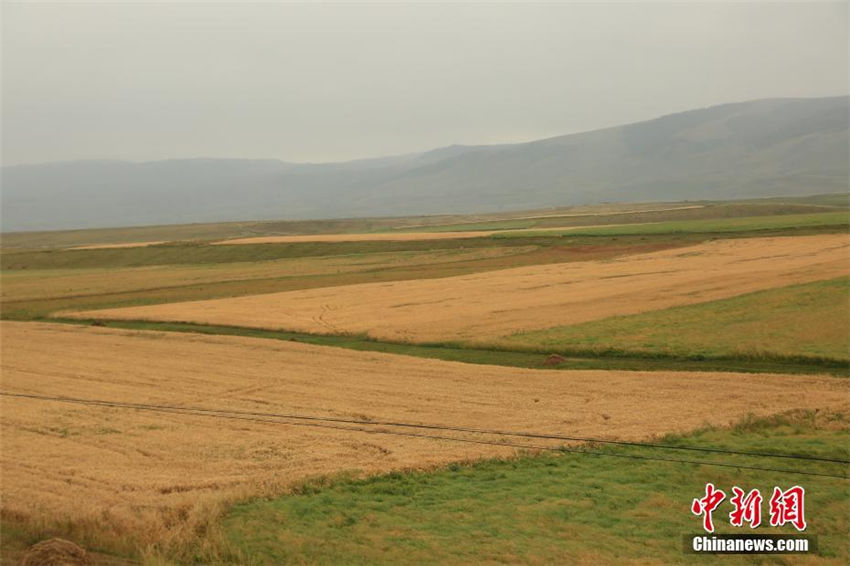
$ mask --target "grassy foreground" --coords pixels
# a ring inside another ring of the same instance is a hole
[[[850,276],[835,279],[755,292],[726,299],[627,316],[619,316],[581,324],[513,335],[507,342],[518,346],[556,349],[565,345],[599,351],[614,350],[634,354],[651,352],[673,356],[702,355],[709,357],[762,356],[767,357],[778,354],[829,358],[840,360],[850,359],[850,326],[847,314],[850,310]]]
[[[701,533],[701,520],[688,511],[692,499],[704,495],[705,482],[712,482],[729,494],[733,485],[770,494],[775,484],[786,489],[796,484],[806,487],[807,534],[818,536],[818,555],[808,557],[817,563],[846,564],[850,558],[846,538],[850,521],[850,481],[770,472],[559,453],[453,465],[434,471],[390,474],[367,479],[321,479],[301,485],[294,495],[236,505],[223,522],[230,553],[249,563],[388,564],[493,562],[543,564],[616,564],[716,563],[719,557],[687,555],[682,550],[682,535]],[[798,452],[847,459],[850,445],[850,420],[835,414],[797,413],[763,420],[750,419],[730,429],[707,429],[682,437],[667,437],[662,442],[788,453]],[[714,456],[700,458],[757,466],[814,470],[847,475],[846,465]],[[728,525],[728,498],[714,515],[718,533],[744,533]],[[681,458],[676,452],[625,448],[601,451],[620,454],[647,454]],[[794,534],[793,527],[772,528],[761,526],[757,533]],[[725,556],[723,563],[750,563],[764,560]]]

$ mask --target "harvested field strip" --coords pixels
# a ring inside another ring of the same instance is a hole
[[[774,485],[789,486],[790,476],[764,472],[666,465],[636,461],[624,467],[614,458],[591,458],[571,455],[546,454],[537,456],[454,464],[434,470],[367,478],[333,477],[304,483],[292,495],[240,503],[228,513],[223,524],[235,554],[251,558],[256,564],[353,562],[407,564],[500,561],[511,563],[594,564],[622,563],[624,555],[640,563],[682,563],[681,534],[698,532],[699,519],[688,513],[685,504],[702,492],[709,481],[727,492],[733,484],[770,493]],[[850,429],[847,416],[822,413],[791,413],[768,419],[750,419],[730,429],[708,429],[665,441],[724,445],[741,449],[766,448],[817,449],[846,458]],[[847,564],[850,554],[846,539],[850,485],[845,481],[809,477],[805,482],[810,513],[807,533],[818,536],[819,551],[807,563]],[[715,513],[718,533],[742,533]],[[752,558],[725,556],[723,563],[750,564]],[[714,564],[718,558],[693,556],[687,562]],[[789,530],[761,525],[759,532],[781,534]],[[468,548],[471,537],[476,541],[474,553]]]
[[[82,325],[92,324],[120,329],[194,333],[211,335],[238,336],[300,342],[317,345],[411,356],[467,363],[538,369],[572,370],[587,369],[640,371],[694,371],[801,374],[826,374],[850,378],[850,363],[837,359],[776,355],[713,357],[696,354],[676,356],[653,352],[629,352],[609,350],[579,349],[562,346],[542,354],[539,347],[523,347],[518,345],[511,349],[507,347],[478,348],[460,344],[447,343],[415,344],[374,340],[364,336],[313,334],[242,327],[145,321],[61,319],[49,319],[54,322]],[[560,355],[562,359],[551,359],[552,354]]]
[[[544,228],[530,228],[534,223],[530,221],[508,221],[498,223],[497,228],[490,230],[452,231],[411,232],[387,232],[356,234],[323,234],[251,237],[212,242],[212,245],[244,245],[317,242],[373,242],[378,241],[395,242],[445,240],[458,240],[487,237],[499,234],[506,230],[510,230],[508,234],[521,237],[524,232],[533,232],[535,236],[546,236],[549,231],[560,233],[570,229],[562,227]]]
[[[541,351],[557,350],[566,345],[587,350],[650,353],[678,356],[688,355],[769,357],[778,354],[793,356],[824,357],[839,360],[850,360],[850,321],[846,315],[850,310],[850,277],[835,279],[756,292],[727,299],[628,316],[614,317],[573,326],[560,327],[516,335],[499,341],[519,347],[537,348]]]
[[[257,244],[314,242],[355,242],[378,241],[423,241],[432,240],[477,238],[490,235],[495,232],[464,231],[466,232],[401,232],[346,234],[321,234],[305,235],[265,236],[224,240],[211,243],[215,245],[234,245]]]
[[[460,364],[259,339],[132,331],[53,324],[3,322],[1,347],[4,392],[200,407],[223,407],[240,411],[317,414],[362,420],[442,423],[471,428],[499,428],[637,441],[668,432],[683,432],[705,424],[724,425],[749,413],[762,416],[786,409],[846,408],[850,384],[841,378],[697,373],[649,373],[591,371],[557,372]],[[132,412],[122,409],[7,400],[0,398],[4,447],[2,454],[4,515],[33,524],[49,524],[60,530],[74,527],[84,547],[106,549],[129,545],[176,545],[210,529],[221,505],[247,496],[282,493],[296,482],[316,474],[358,469],[365,473],[431,466],[460,459],[513,454],[513,448],[419,438],[371,434],[238,420]],[[708,412],[687,409],[696,402],[714,407]]]
[[[850,235],[835,235],[714,241],[695,246],[613,259],[524,267],[449,278],[366,284],[194,302],[66,313],[68,317],[167,321],[277,329],[314,333],[339,334],[364,334],[379,340],[417,342],[450,342],[487,343],[509,334],[638,313],[725,298],[762,289],[843,276],[849,274]]]

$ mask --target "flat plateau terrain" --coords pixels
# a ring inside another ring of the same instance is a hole
[[[794,408],[847,410],[850,405],[850,381],[827,377],[664,372],[552,371],[479,366],[249,338],[165,334],[57,324],[2,322],[2,363],[4,392],[215,409],[251,411],[503,429],[635,440],[707,425],[726,425],[748,414],[763,416]],[[141,543],[171,537],[170,528],[197,528],[211,507],[238,497],[280,492],[301,478],[345,470],[376,471],[423,467],[465,458],[513,454],[514,448],[384,434],[377,431],[412,432],[383,425],[366,427],[373,433],[309,426],[303,421],[266,422],[71,404],[3,396],[2,496],[4,520],[42,522],[71,520],[75,525],[95,525]],[[481,439],[483,435],[444,434]]]
[[[850,274],[850,234],[829,234],[812,236],[756,238],[711,241],[693,246],[607,260],[531,266],[447,278],[360,284],[231,298],[81,312],[64,315],[85,318],[180,321],[334,334],[364,334],[379,339],[414,342],[459,341],[490,343],[513,333],[549,328],[721,299],[754,291],[838,277]]]

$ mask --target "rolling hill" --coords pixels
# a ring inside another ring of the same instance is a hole
[[[848,190],[849,96],[812,99],[773,99],[728,104],[669,115],[639,123],[524,143],[486,146],[450,146],[423,153],[338,163],[298,164],[275,160],[181,159],[140,163],[117,161],[85,161],[11,166],[2,168],[2,228],[3,232],[259,219],[281,219],[486,212],[614,201],[646,201],[743,198],[828,193]]]

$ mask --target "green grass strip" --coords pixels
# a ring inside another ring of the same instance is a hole
[[[537,369],[594,369],[644,371],[716,371],[758,373],[823,374],[850,377],[850,365],[847,361],[799,356],[788,357],[780,356],[749,358],[745,356],[733,357],[675,356],[655,354],[636,354],[612,351],[552,351],[565,359],[558,364],[547,363],[550,353],[496,348],[487,349],[449,343],[414,344],[376,340],[362,335],[325,335],[232,326],[176,322],[90,320],[51,318],[43,321],[102,326],[115,328],[247,337],[283,340],[363,351],[370,351],[468,363]]]
[[[611,236],[676,234],[685,233],[716,234],[794,229],[846,227],[850,226],[850,214],[846,211],[824,213],[765,216],[660,222],[641,224],[602,226],[556,231],[508,232],[497,234],[493,238],[528,238],[538,236]]]

